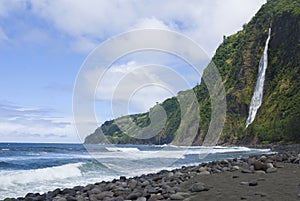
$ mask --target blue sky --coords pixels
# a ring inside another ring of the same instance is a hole
[[[133,29],[154,28],[166,29],[178,32],[196,41],[211,58],[218,45],[222,42],[223,35],[230,35],[241,29],[243,24],[249,21],[266,0],[217,0],[183,1],[171,0],[157,1],[135,0],[123,1],[111,0],[107,1],[89,0],[85,1],[51,0],[0,0],[0,7],[0,142],[80,142],[73,122],[72,103],[73,89],[76,78],[81,66],[90,52],[102,42],[116,35]],[[155,52],[134,54],[120,60],[114,65],[110,74],[110,80],[119,79],[130,69],[134,69],[138,66],[154,63],[167,66],[172,66],[181,75],[186,77],[191,88],[200,78],[194,76],[193,71],[187,67],[185,63],[170,55]],[[134,112],[145,111],[157,101],[161,101],[173,94],[151,86],[146,93],[155,94],[153,98],[144,98],[146,90],[141,91],[140,95],[130,107],[129,111]],[[99,99],[96,105],[98,124],[113,117],[109,107],[109,102]],[[87,130],[87,135],[96,128],[92,127]]]

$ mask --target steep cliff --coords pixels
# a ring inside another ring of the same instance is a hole
[[[243,26],[243,30],[226,38],[217,50],[212,60],[218,69],[222,78],[226,93],[227,111],[225,125],[218,143],[251,144],[272,142],[279,143],[299,142],[300,138],[300,18],[300,0],[269,0],[258,12],[249,23]],[[169,143],[182,144],[184,134],[180,132],[181,116],[182,112],[178,103],[178,96],[183,95],[189,91],[179,93],[176,97],[167,100],[150,109],[155,112],[160,105],[166,110],[167,120],[163,129],[155,136],[144,139],[137,137],[144,134],[136,133],[129,125],[127,131],[135,134],[131,135],[120,130],[114,120],[106,122],[85,139],[85,143],[122,143],[165,144]],[[257,82],[259,63],[263,53],[268,34],[269,27],[272,29],[268,46],[268,66],[265,77],[262,103],[253,122],[246,129],[246,120],[248,116],[252,96]],[[202,79],[200,84],[193,88],[199,103],[200,123],[198,131],[192,140],[195,145],[201,145],[209,128],[211,112],[211,100],[205,83]],[[117,121],[125,123],[129,116],[139,127],[146,127],[150,124],[149,113],[144,113],[118,118]],[[205,71],[204,75],[210,71],[210,64]],[[193,127],[194,125],[189,124],[182,127]]]

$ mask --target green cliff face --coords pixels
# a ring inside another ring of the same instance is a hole
[[[300,0],[269,0],[259,11],[251,21],[243,26],[243,30],[231,36],[227,37],[217,50],[212,60],[218,69],[222,78],[226,93],[227,111],[225,125],[219,143],[247,144],[252,143],[268,143],[272,142],[279,143],[300,142]],[[183,144],[185,136],[179,126],[181,122],[181,112],[178,102],[177,96],[184,96],[188,91],[180,93],[175,97],[168,99],[152,108],[154,116],[160,105],[165,109],[167,117],[165,125],[158,135],[144,139],[140,138],[146,133],[139,133],[133,130],[137,127],[127,122],[129,116],[137,126],[146,128],[150,123],[149,113],[132,115],[117,119],[118,124],[127,125],[126,134],[120,130],[115,121],[107,121],[92,134],[85,139],[85,143],[121,143],[164,144],[170,143],[177,144]],[[268,65],[264,87],[263,102],[257,113],[254,122],[245,130],[245,124],[248,114],[251,100],[257,80],[259,63],[268,34],[269,27],[273,28],[268,50]],[[210,97],[204,81],[193,88],[199,102],[200,124],[197,134],[191,139],[195,145],[201,145],[209,127],[211,111]],[[209,73],[209,65],[203,74]],[[193,127],[192,123],[183,127]],[[133,135],[127,133],[135,133]]]

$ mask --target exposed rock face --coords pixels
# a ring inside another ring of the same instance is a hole
[[[212,60],[218,69],[223,81],[226,94],[227,112],[225,125],[219,143],[247,144],[281,142],[300,142],[300,93],[300,65],[299,61],[300,55],[299,45],[300,41],[300,2],[296,0],[269,0],[258,12],[242,31],[226,38],[217,50]],[[180,128],[181,120],[181,111],[177,98],[188,91],[178,93],[178,97],[169,98],[159,105],[165,109],[167,116],[167,121],[164,128],[155,136],[148,139],[136,139],[122,132],[114,122],[114,120],[105,122],[92,134],[85,139],[85,143],[104,143],[125,144],[129,143],[150,144],[180,144],[182,137],[176,135],[185,135],[176,131]],[[271,37],[268,46],[268,66],[265,77],[262,104],[258,110],[255,119],[249,127],[245,130],[245,124],[249,111],[249,107],[257,79],[259,62],[268,36],[269,26],[272,30]],[[192,141],[196,145],[201,145],[207,133],[210,124],[211,110],[211,101],[209,92],[203,79],[200,84],[193,88],[198,100],[200,113],[200,123],[198,131]],[[137,126],[145,127],[150,124],[149,113],[130,115]],[[210,65],[202,74],[209,75]],[[128,116],[117,119],[124,122]],[[155,111],[157,106],[155,106],[149,110]],[[129,133],[133,130],[128,128]],[[187,125],[192,127],[197,125]]]

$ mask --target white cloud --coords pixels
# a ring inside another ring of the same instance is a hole
[[[39,142],[78,142],[75,129],[73,124],[71,118],[63,117],[65,118],[56,117],[51,115],[50,111],[44,109],[27,107],[19,106],[14,105],[10,103],[4,103],[0,105],[0,109],[1,113],[0,120],[0,141],[28,142],[32,141]]]
[[[0,15],[1,17],[5,17],[9,15],[11,12],[25,8],[26,8],[26,1],[22,0],[18,1],[5,0],[1,0],[0,3]]]
[[[70,1],[64,0],[41,1],[37,0],[31,0],[34,13],[50,22],[58,29],[74,38],[77,45],[80,50],[87,50],[94,47],[92,44],[96,41],[100,42],[113,35],[128,31],[132,28],[156,28],[171,29],[186,34],[205,48],[211,54],[221,40],[223,35],[231,34],[241,28],[242,24],[248,21],[266,0],[229,0],[225,2],[223,0],[203,1],[176,1],[172,0],[160,1],[129,1],[123,2],[115,0],[107,1],[90,0],[83,3],[79,0]]]
[[[163,22],[159,20],[154,17],[150,17],[152,18],[144,18],[137,21],[137,22],[133,27],[133,28],[140,29],[161,29],[170,30],[170,28]]]
[[[101,102],[97,104],[99,108],[105,108],[111,112],[113,117],[117,117],[131,113],[143,112],[147,111],[157,103],[155,102],[161,102],[165,99],[176,95],[178,91],[189,89],[190,87],[183,75],[181,75],[170,67],[161,65],[153,65],[155,64],[148,65],[140,64],[134,61],[129,61],[128,63],[119,65],[114,65],[108,69],[102,77],[96,77],[100,73],[94,71],[104,71],[101,69],[96,69],[86,72],[85,78],[86,80],[86,89],[92,92],[97,85],[97,89],[95,95],[96,100]],[[100,119],[103,119],[105,115],[102,109],[102,114],[98,114]],[[107,105],[111,105],[111,108],[107,108]]]

